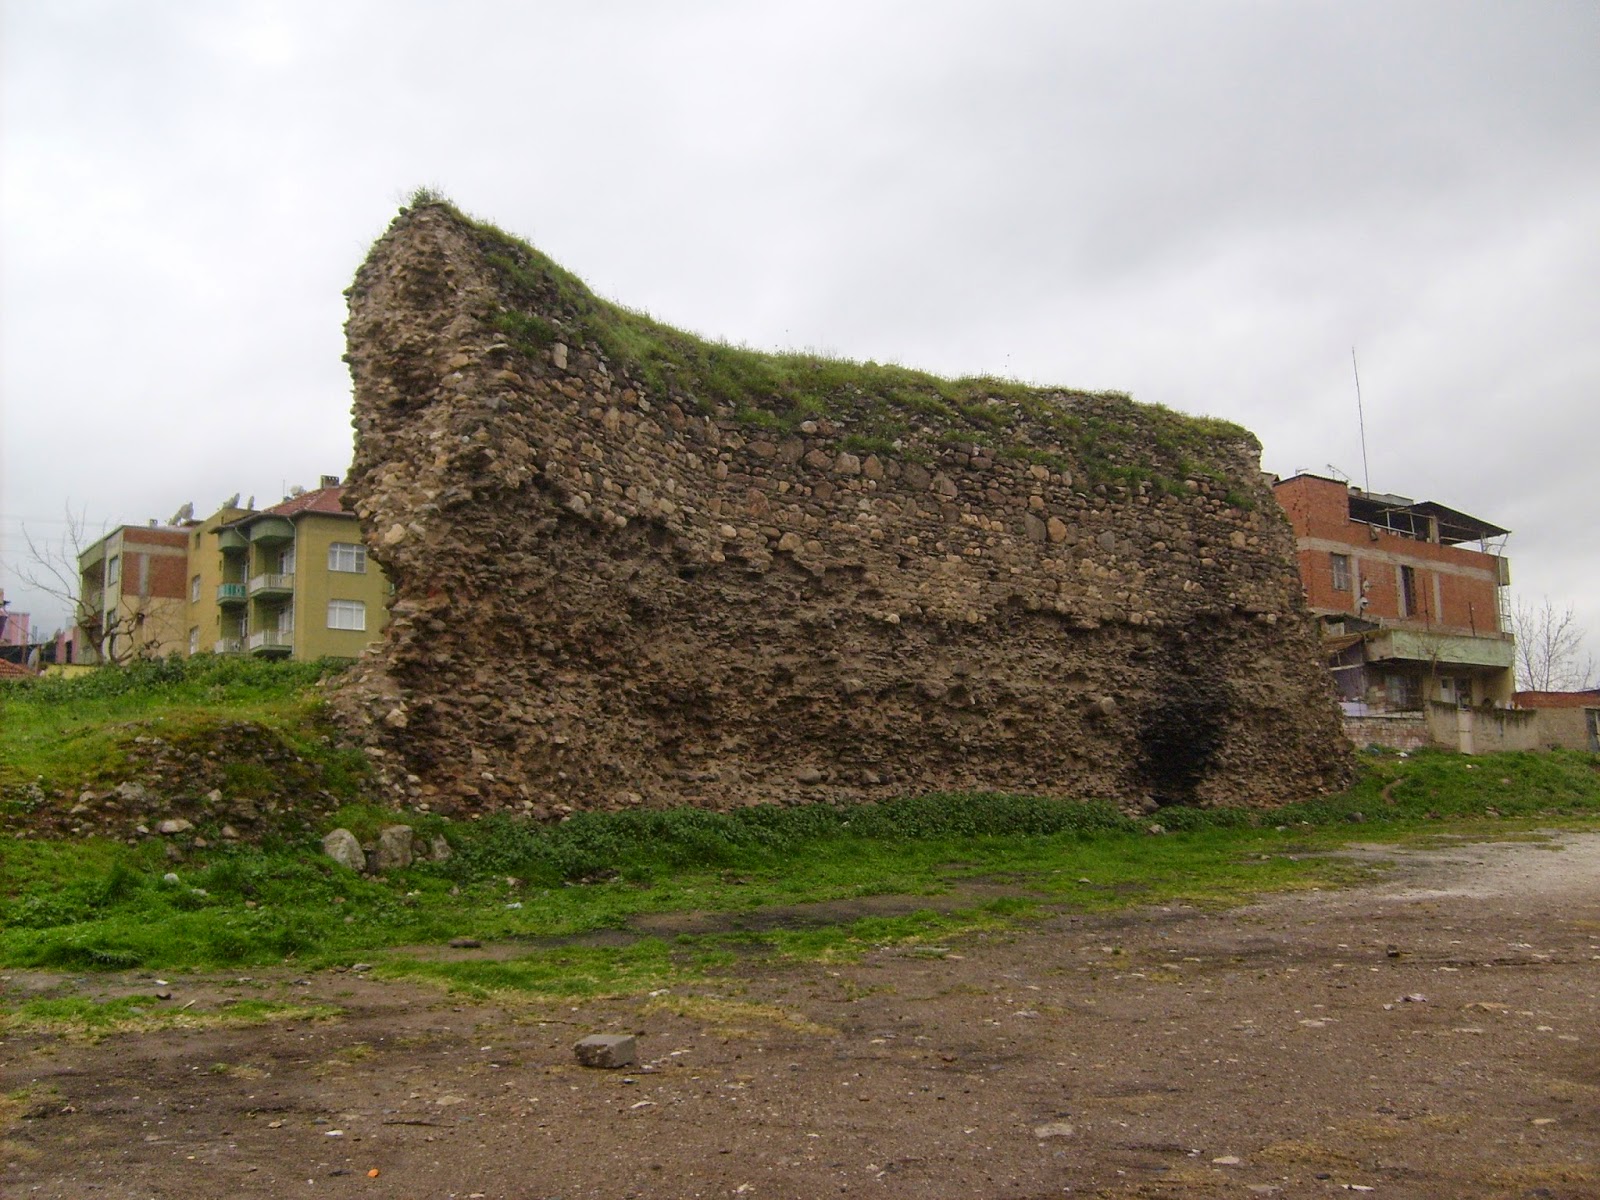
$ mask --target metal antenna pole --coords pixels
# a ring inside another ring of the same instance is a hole
[[[1364,490],[1370,493],[1370,470],[1368,465],[1367,448],[1364,423],[1364,411],[1359,380],[1359,372],[1356,357],[1356,350],[1352,345],[1352,361],[1358,404],[1358,414],[1364,477]]]

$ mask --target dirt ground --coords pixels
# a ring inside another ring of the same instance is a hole
[[[963,938],[946,948],[880,950],[858,964],[751,968],[733,988],[568,1007],[465,1004],[426,987],[372,981],[359,972],[170,978],[172,1001],[206,1011],[225,997],[308,998],[344,1007],[345,1017],[253,1028],[113,1036],[94,1044],[26,1034],[0,1040],[0,1093],[10,1095],[0,1193],[11,1198],[344,1196],[529,1200],[588,1197],[1308,1197],[1370,1193],[1378,1197],[1600,1197],[1600,834],[1568,834],[1550,840],[1363,852],[1397,865],[1381,882],[1354,890],[1289,895],[1219,914],[1175,906],[1106,916],[1057,916],[1013,935]],[[604,1031],[639,1034],[640,1064],[623,1072],[580,1068],[571,1049],[578,1037]],[[15,972],[0,978],[7,995],[70,986],[95,994],[152,989],[149,976],[74,981]]]

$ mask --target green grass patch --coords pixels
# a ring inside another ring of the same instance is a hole
[[[0,816],[27,817],[55,799],[73,798],[82,790],[104,789],[138,776],[140,760],[159,738],[173,753],[204,756],[211,750],[225,751],[218,784],[233,798],[298,797],[317,789],[354,801],[362,795],[372,772],[363,753],[341,744],[325,719],[317,684],[343,665],[331,662],[305,663],[203,655],[107,668],[69,679],[48,678],[0,683]]]
[[[214,847],[173,868],[158,845],[0,838],[0,964],[12,967],[185,969],[295,962],[308,968],[370,959],[472,988],[578,995],[654,988],[722,967],[726,955],[792,959],[847,958],[875,945],[932,941],[1009,925],[1055,910],[1103,911],[1143,904],[1230,905],[1264,892],[1347,885],[1371,869],[1328,854],[1353,840],[1394,841],[1440,833],[1507,834],[1556,825],[1593,829],[1600,818],[1600,758],[1557,752],[1469,758],[1443,753],[1365,755],[1358,783],[1347,792],[1264,811],[1171,808],[1136,821],[1109,805],[1027,796],[948,794],[870,804],[581,814],[553,827],[495,817],[467,823],[351,805],[331,819],[369,835],[396,819],[448,838],[455,857],[366,880],[330,862],[313,837],[263,846]],[[574,939],[674,914],[683,940],[632,939],[626,947],[528,945],[528,955],[503,963],[428,963],[398,950],[470,935],[485,941]],[[1163,837],[1146,832],[1152,819],[1167,828]],[[899,898],[873,913],[873,897]]]
[[[1038,912],[1038,902],[1019,897],[992,900],[986,904],[944,912],[923,909],[909,914],[869,917],[797,928],[777,928],[760,932],[723,933],[680,938],[680,944],[736,948],[746,957],[754,956],[771,960],[839,963],[857,961],[873,950],[899,946],[921,946],[978,932],[1008,928]]]
[[[534,951],[512,959],[496,961],[424,961],[395,958],[380,963],[374,973],[383,978],[411,978],[437,983],[461,994],[481,999],[511,994],[550,1000],[583,1000],[649,992],[705,977],[706,961],[690,962],[687,954],[674,955],[668,943],[658,938],[645,938],[627,946],[611,947],[572,946]]]
[[[200,1011],[170,1005],[153,996],[134,995],[101,1000],[82,997],[45,998],[26,1001],[13,1007],[0,1008],[0,1034],[48,1033],[75,1038],[95,1040],[118,1033],[252,1026],[287,1020],[325,1019],[341,1015],[342,1009],[324,1004],[307,1005],[259,1000],[242,1000],[215,1010]]]

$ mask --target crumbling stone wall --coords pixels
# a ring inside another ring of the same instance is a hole
[[[372,552],[396,587],[387,636],[334,702],[398,787],[445,810],[517,806],[543,816],[589,807],[874,798],[944,788],[1115,798],[1134,808],[1174,802],[1271,804],[1344,782],[1347,747],[1302,602],[1291,534],[1258,469],[1259,446],[1243,430],[1222,426],[1172,452],[1176,416],[1111,395],[1031,391],[997,383],[982,422],[1005,425],[997,436],[843,382],[827,406],[781,412],[777,396],[736,397],[668,363],[628,359],[626,338],[605,336],[608,308],[533,251],[439,203],[404,212],[373,249],[349,293],[348,355],[355,386],[356,459],[348,488]],[[1117,443],[1084,448],[1093,431],[1119,430]]]

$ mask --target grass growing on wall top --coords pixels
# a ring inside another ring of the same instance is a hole
[[[1243,443],[1260,453],[1252,435],[1233,423],[1135,403],[1123,393],[1046,389],[988,376],[950,379],[892,364],[855,362],[815,353],[765,353],[696,336],[594,295],[581,280],[520,239],[465,215],[434,191],[418,191],[412,207],[442,207],[471,230],[502,281],[504,305],[490,320],[511,346],[530,357],[540,355],[555,341],[591,346],[655,398],[671,396],[703,414],[732,417],[758,430],[791,433],[804,421],[825,418],[839,423],[845,449],[927,461],[943,446],[984,446],[1000,457],[1047,465],[1085,484],[1152,484],[1160,491],[1179,493],[1186,478],[1226,479],[1231,470],[1219,463],[1219,446]],[[1241,489],[1229,498],[1242,507],[1253,502]]]

